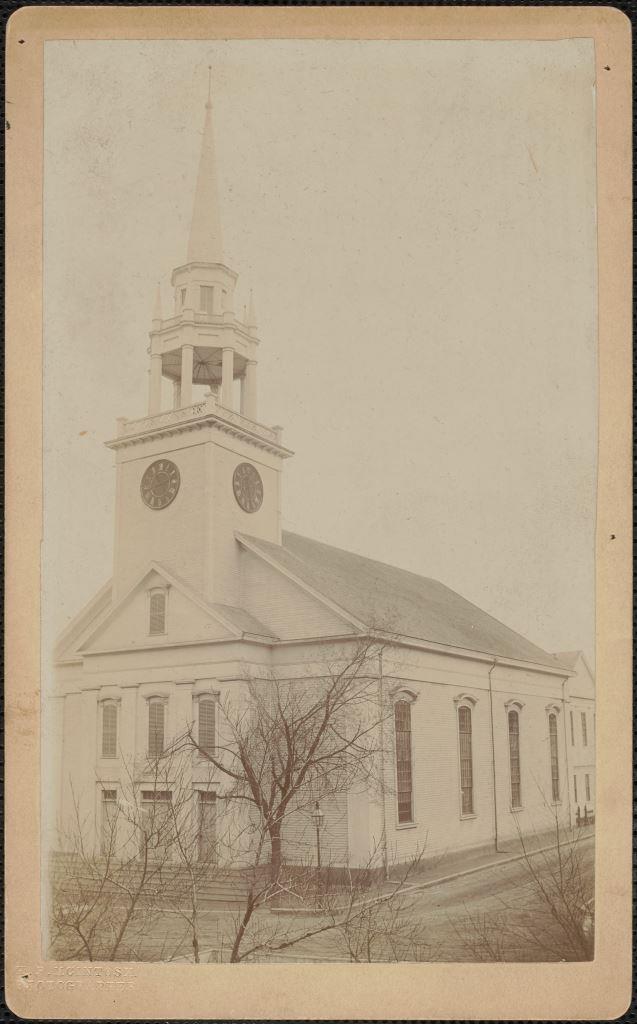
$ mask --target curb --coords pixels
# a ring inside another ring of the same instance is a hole
[[[452,873],[448,875],[421,882],[407,883],[401,891],[416,891],[430,888],[456,880],[488,869],[505,865],[557,849],[560,846],[569,846],[577,842],[586,842],[594,838],[595,833],[591,831],[588,835],[565,841],[560,844],[553,844],[530,851],[515,854],[505,858]]]
[[[431,879],[418,882],[407,883],[400,888],[401,893],[415,892],[432,888],[441,885],[490,869],[510,864],[531,857],[554,850],[560,846],[564,847],[572,845],[577,842],[582,843],[594,839],[594,831],[584,836],[579,836],[570,840],[566,840],[560,844],[554,843],[534,850],[518,853],[482,864]],[[309,908],[281,907],[270,909],[270,913],[288,916],[319,916],[322,912],[321,908]],[[362,905],[367,902],[371,905],[378,900],[384,899],[382,895],[370,899],[357,901],[354,906]]]

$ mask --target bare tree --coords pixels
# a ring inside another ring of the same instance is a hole
[[[316,793],[333,794],[345,791],[356,780],[373,775],[379,746],[378,728],[383,716],[376,687],[378,657],[383,646],[371,636],[353,643],[349,654],[332,665],[319,677],[283,681],[275,677],[246,681],[247,692],[239,700],[227,698],[221,706],[228,742],[211,750],[200,746],[192,728],[188,730],[186,741],[220,773],[230,786],[221,799],[250,804],[268,838],[272,879],[279,877],[282,860],[282,825],[292,808],[297,810],[312,803]]]
[[[555,811],[551,809],[553,819],[552,842],[548,848],[518,830],[524,876],[516,888],[515,898],[499,894],[492,909],[474,913],[467,909],[461,920],[451,923],[462,948],[476,961],[554,960],[583,961],[592,959],[594,952],[594,889],[593,876],[582,834],[563,825]]]
[[[390,713],[378,695],[378,662],[384,643],[372,635],[355,639],[340,651],[338,659],[326,664],[319,677],[283,680],[275,676],[244,680],[239,693],[227,696],[220,706],[222,740],[212,749],[200,745],[193,727],[175,743],[175,749],[193,749],[210,764],[223,784],[217,791],[217,799],[237,808],[244,807],[241,828],[252,832],[252,842],[245,856],[248,893],[230,959],[240,959],[242,943],[254,912],[294,888],[300,888],[303,871],[284,870],[283,831],[287,818],[307,812],[318,795],[332,798],[364,780],[368,790],[380,781],[381,722]]]
[[[123,761],[123,778],[116,796],[111,783],[97,783],[102,797],[102,818],[96,846],[94,829],[75,798],[73,819],[61,842],[66,852],[59,859],[51,897],[51,936],[53,953],[64,958],[98,960],[147,959],[153,930],[168,906],[185,922],[196,961],[199,947],[198,890],[204,880],[210,880],[217,866],[215,845],[203,847],[198,812],[187,763],[172,753],[134,765]]]

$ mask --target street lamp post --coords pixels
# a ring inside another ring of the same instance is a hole
[[[324,814],[320,808],[318,801],[316,801],[312,816],[315,825],[316,833],[317,861],[317,882],[320,887],[321,859],[320,832],[324,818]]]

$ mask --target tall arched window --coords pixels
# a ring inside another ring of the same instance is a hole
[[[398,815],[398,824],[413,823],[413,790],[412,767],[411,714],[411,702],[405,699],[398,699],[394,706],[396,764]]]
[[[552,712],[548,715],[550,755],[552,799],[555,802],[559,801],[560,797],[559,760],[558,741],[557,718],[556,713]]]
[[[118,714],[117,704],[113,701],[105,701],[102,706],[102,731],[101,754],[102,758],[115,758],[117,755],[117,736]]]
[[[509,710],[508,715],[509,748],[510,762],[511,800],[511,806],[513,809],[521,807],[521,782],[520,759],[520,740],[519,713],[515,710]]]
[[[463,815],[474,814],[473,782],[472,745],[472,723],[471,708],[461,705],[458,709],[458,722],[460,757],[461,812]]]
[[[159,697],[155,698],[151,698],[148,703],[148,753],[149,757],[154,758],[160,757],[164,750],[164,733],[165,711],[165,702],[163,698]]]

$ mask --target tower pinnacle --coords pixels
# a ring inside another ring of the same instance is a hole
[[[222,263],[222,240],[212,119],[212,102],[211,67],[209,67],[208,97],[205,106],[204,125],[192,219],[187,254],[187,262]]]

